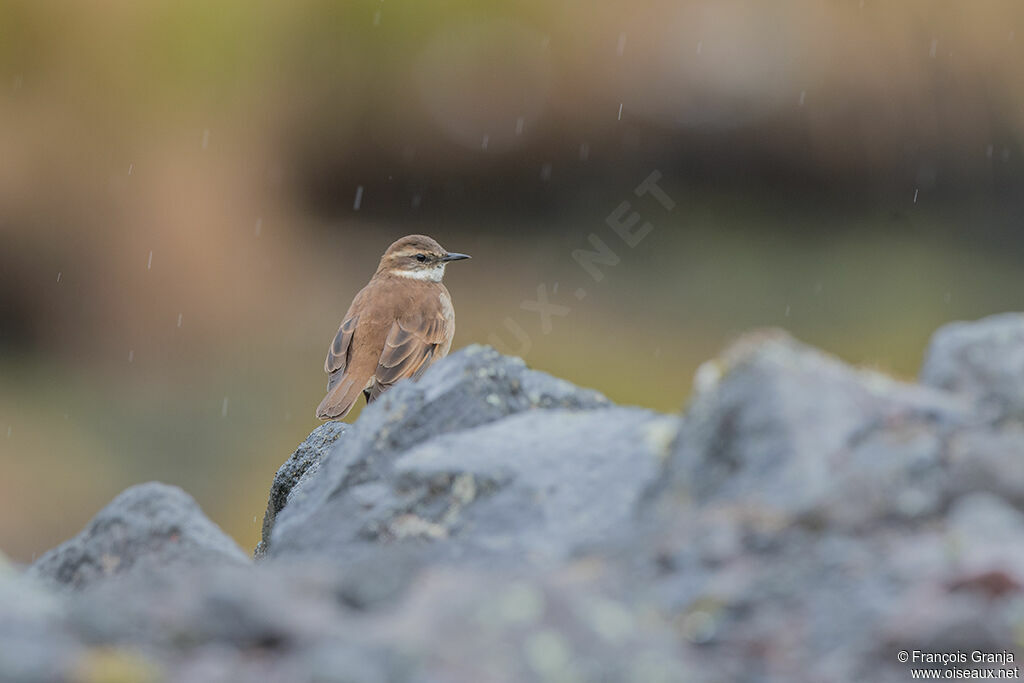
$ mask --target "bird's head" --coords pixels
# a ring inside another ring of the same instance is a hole
[[[434,239],[421,235],[409,235],[392,243],[381,258],[377,273],[438,282],[442,280],[447,262],[471,258],[465,254],[448,252]]]

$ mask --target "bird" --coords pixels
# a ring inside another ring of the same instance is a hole
[[[367,285],[355,296],[328,350],[324,366],[328,375],[327,392],[315,413],[320,420],[339,420],[348,414],[362,393],[368,405],[401,379],[420,377],[429,366],[448,354],[455,331],[455,315],[449,291],[442,282],[446,267],[450,262],[471,258],[466,254],[449,252],[433,239],[424,235],[408,235],[392,243],[384,253],[374,274]]]

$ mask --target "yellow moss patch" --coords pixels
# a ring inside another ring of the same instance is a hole
[[[127,650],[112,648],[98,648],[89,651],[77,662],[71,679],[77,683],[156,683],[163,680],[162,673],[156,665],[141,655]]]

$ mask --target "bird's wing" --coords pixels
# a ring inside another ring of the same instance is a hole
[[[402,316],[394,322],[387,336],[375,373],[368,400],[373,400],[400,379],[412,377],[417,378],[432,362],[445,355],[450,344],[454,326],[454,319],[439,305],[435,310],[425,314],[414,314]]]
[[[329,374],[328,387],[328,392],[341,380],[349,363],[351,352],[351,344],[359,316],[354,314],[343,321],[328,351],[325,362],[325,371]]]
[[[351,309],[338,331],[328,350],[325,362],[325,370],[329,375],[326,395],[318,407],[316,414],[320,420],[339,419],[349,412],[361,393],[362,386],[357,385],[356,379],[349,371],[352,357],[352,341],[359,317],[358,315],[351,315]]]

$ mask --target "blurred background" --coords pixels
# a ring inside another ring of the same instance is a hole
[[[317,423],[312,415],[325,387],[322,359],[345,310],[391,240],[421,232],[475,258],[452,267],[446,279],[459,315],[454,349],[477,341],[524,354],[530,365],[602,391],[618,402],[677,412],[686,402],[695,368],[742,330],[777,325],[850,361],[913,377],[930,333],[943,322],[1021,308],[1024,291],[1024,6],[1016,0],[969,2],[624,0],[263,2],[248,0],[69,3],[34,0],[0,0],[0,549],[23,562],[72,535],[124,486],[154,478],[182,486],[247,549],[255,546],[273,472]],[[626,200],[654,228],[634,249],[626,246],[605,221]],[[598,235],[621,260],[596,284],[571,256]],[[676,206],[672,212],[632,190],[654,171]],[[532,305],[539,288],[563,309],[546,332]]]

